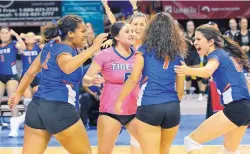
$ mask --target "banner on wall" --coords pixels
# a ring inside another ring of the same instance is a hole
[[[243,17],[250,18],[250,1],[162,1],[162,10],[165,12],[169,13],[176,19],[220,19],[235,18],[239,18]]]
[[[73,14],[78,15],[82,17],[85,23],[89,22],[90,24],[91,22],[92,26],[94,29],[95,34],[103,33],[104,31],[104,22],[103,7],[101,1],[79,1],[69,0],[67,1],[63,1],[62,4],[62,16],[70,14]]]
[[[47,23],[51,23],[52,19],[58,20],[61,16],[61,2],[59,1],[42,1],[44,0],[38,1],[21,1],[7,0],[5,1],[0,1],[0,26],[20,27],[31,26],[39,26],[47,24]]]

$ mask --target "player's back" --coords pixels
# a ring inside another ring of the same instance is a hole
[[[157,59],[154,51],[148,52],[146,48],[144,46],[137,50],[143,55],[144,59],[144,63],[143,76],[148,78],[146,82],[142,85],[140,95],[143,99],[141,101],[142,105],[156,104],[175,101],[179,102],[179,101],[175,87],[176,81],[176,74],[174,70],[174,66],[176,65],[180,65],[181,57],[176,57],[172,60],[170,60],[167,56],[164,61],[164,59]]]

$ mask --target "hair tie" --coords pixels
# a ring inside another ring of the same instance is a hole
[[[58,32],[59,36],[62,36],[62,32],[59,28],[58,26]]]

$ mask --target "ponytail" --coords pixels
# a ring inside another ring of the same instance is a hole
[[[223,35],[222,34],[222,38],[224,41],[224,47],[223,47],[226,51],[227,52],[232,56],[235,58],[236,58],[240,65],[242,65],[244,69],[248,72],[250,71],[250,68],[247,55],[246,54],[241,48],[238,43],[237,43],[230,38],[230,37]]]
[[[55,38],[60,35],[60,33],[59,26],[56,24],[49,24],[51,25],[47,25],[44,29],[42,36],[42,40],[44,40],[44,42],[47,42],[52,39]]]

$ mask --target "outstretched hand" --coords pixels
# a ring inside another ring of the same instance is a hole
[[[101,84],[105,82],[104,78],[99,75],[95,75],[92,80],[92,84],[96,86],[101,87]]]
[[[174,69],[177,74],[180,75],[184,76],[188,74],[188,69],[189,67],[184,63],[186,62],[181,61],[181,65],[177,65],[173,66],[176,67]]]

